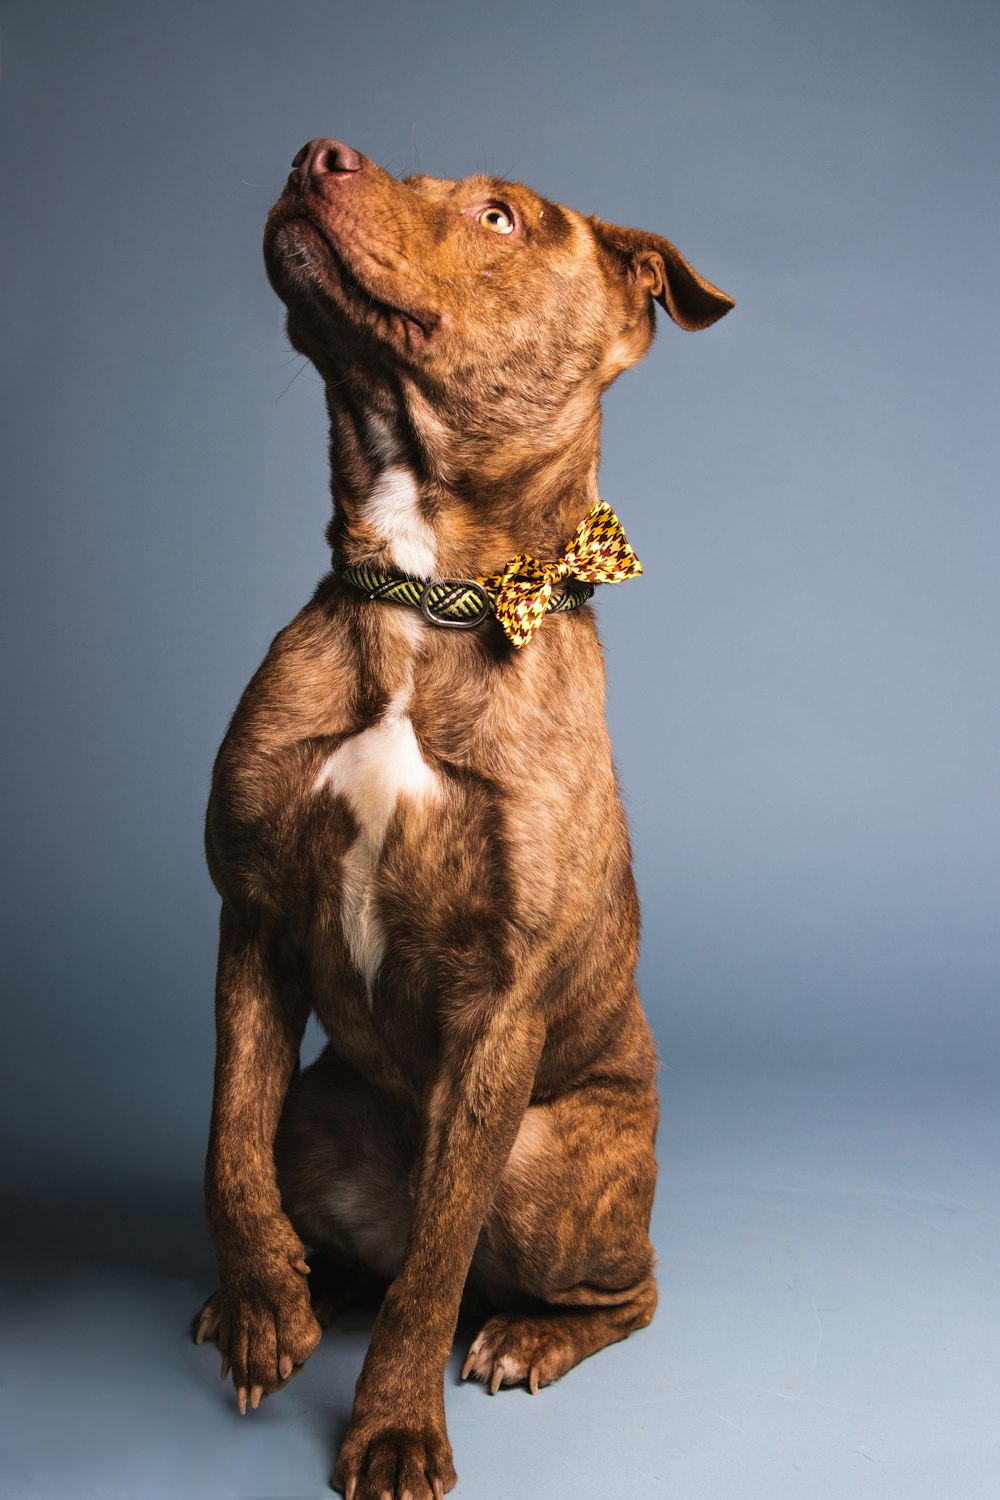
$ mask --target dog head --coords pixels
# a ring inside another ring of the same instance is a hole
[[[467,446],[527,438],[538,452],[574,426],[571,416],[593,408],[610,380],[644,355],[654,334],[654,300],[685,330],[705,329],[732,308],[733,300],[698,274],[671,243],[658,235],[612,225],[548,201],[521,184],[478,176],[456,181],[417,176],[400,181],[350,147],[329,139],[312,141],[297,154],[287,185],[270,214],[265,233],[265,259],[271,283],[288,308],[288,336],[327,381],[389,388]]]

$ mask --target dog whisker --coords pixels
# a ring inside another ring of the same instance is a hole
[[[308,364],[307,360],[303,359],[302,363],[275,399],[275,404],[283,397],[303,372]]]

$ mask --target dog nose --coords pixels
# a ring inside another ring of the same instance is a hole
[[[310,141],[297,153],[292,164],[292,177],[297,179],[300,190],[322,177],[361,171],[365,159],[354,149],[335,139],[324,138]]]

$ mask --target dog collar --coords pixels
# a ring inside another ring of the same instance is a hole
[[[334,553],[334,573],[369,600],[395,602],[419,609],[430,623],[447,628],[468,629],[477,627],[491,614],[497,619],[510,643],[518,649],[529,641],[546,614],[574,609],[590,600],[596,584],[620,582],[642,573],[642,568],[611,506],[600,500],[590,511],[554,562],[542,562],[526,553],[517,555],[499,572],[471,579],[426,580],[349,563],[341,554]]]

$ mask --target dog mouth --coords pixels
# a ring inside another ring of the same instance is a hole
[[[347,262],[318,219],[301,209],[276,227],[273,237],[273,254],[283,273],[281,278],[287,291],[303,287],[326,294],[354,323],[371,328],[396,340],[400,339],[411,349],[423,347],[431,340],[441,320],[428,312],[386,300],[370,287]]]

